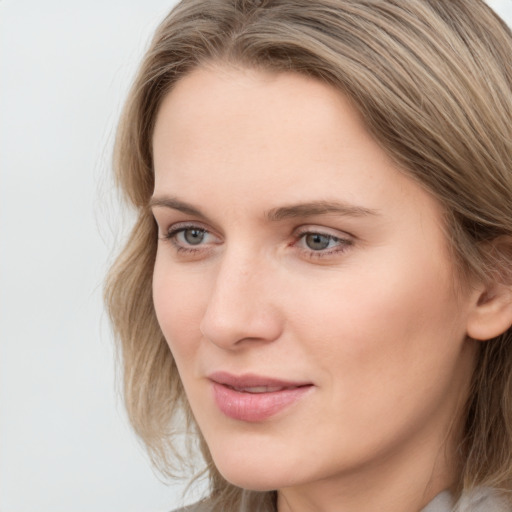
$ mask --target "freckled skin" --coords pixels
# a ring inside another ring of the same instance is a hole
[[[203,212],[201,218],[168,207],[153,207],[161,236],[154,270],[154,301],[158,319],[177,364],[192,410],[219,470],[232,484],[260,490],[279,489],[279,511],[417,511],[453,481],[453,466],[451,457],[456,439],[447,435],[465,398],[475,356],[475,343],[467,340],[465,326],[476,296],[454,292],[454,270],[441,227],[441,210],[436,201],[399,170],[367,132],[358,113],[342,94],[325,84],[294,74],[211,67],[196,70],[179,82],[160,107],[153,139],[156,180],[155,196],[174,196]],[[266,421],[252,423],[227,418],[214,403],[208,374],[220,370],[236,374],[252,373],[286,380],[311,382],[315,387],[304,398]],[[264,212],[283,206],[314,201],[339,201],[378,212],[370,215],[319,214],[269,221]],[[324,234],[330,245],[325,251],[303,232]],[[191,225],[206,232],[199,243]],[[166,241],[164,236],[175,228],[185,229]]]

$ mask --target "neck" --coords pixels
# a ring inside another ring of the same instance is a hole
[[[401,451],[385,455],[369,464],[362,465],[357,469],[338,474],[333,478],[311,482],[305,485],[282,489],[278,493],[278,512],[375,512],[419,512],[438,494],[453,484],[457,470],[455,466],[455,443],[442,439],[430,439],[426,438],[422,443],[404,447]]]

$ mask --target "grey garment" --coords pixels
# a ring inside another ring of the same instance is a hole
[[[444,491],[435,497],[421,512],[448,512],[453,510],[454,505],[454,501],[452,496],[449,491]]]
[[[486,488],[479,488],[469,494],[463,495],[457,503],[454,503],[454,499],[449,491],[444,491],[438,495],[424,508],[419,512],[512,512],[512,506],[507,503],[505,499],[499,496],[497,492]],[[211,508],[208,503],[208,499],[194,505],[176,510],[173,512],[211,512]],[[254,510],[249,510],[244,506],[237,512],[272,512],[260,509]]]
[[[463,495],[459,501],[455,504],[451,494],[447,491],[441,493],[428,505],[420,512],[508,512],[512,511],[512,506],[494,490],[486,488],[477,488],[473,492]]]

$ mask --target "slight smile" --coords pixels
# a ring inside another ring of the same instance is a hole
[[[309,382],[291,382],[250,374],[238,376],[223,372],[217,372],[208,376],[212,384],[214,399],[221,412],[232,419],[249,422],[260,422],[272,417],[297,401],[315,386]]]

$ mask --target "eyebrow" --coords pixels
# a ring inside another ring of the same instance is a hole
[[[159,207],[163,207],[173,209],[194,216],[206,219],[206,215],[204,215],[201,211],[190,204],[177,199],[177,198],[166,196],[159,197],[152,196],[148,204],[148,208]]]
[[[279,221],[290,218],[315,216],[319,215],[334,214],[343,216],[360,217],[372,215],[377,215],[378,211],[355,205],[348,204],[336,201],[316,201],[274,208],[266,213],[266,218],[271,221]]]
[[[359,206],[336,201],[314,201],[304,203],[274,208],[265,213],[265,218],[270,221],[276,222],[292,218],[307,217],[331,214],[354,217],[361,217],[374,215],[378,215],[378,210],[370,209]],[[174,197],[166,196],[157,196],[151,198],[148,204],[148,208],[159,207],[163,207],[172,209],[207,220],[207,216],[191,204],[182,201]]]

